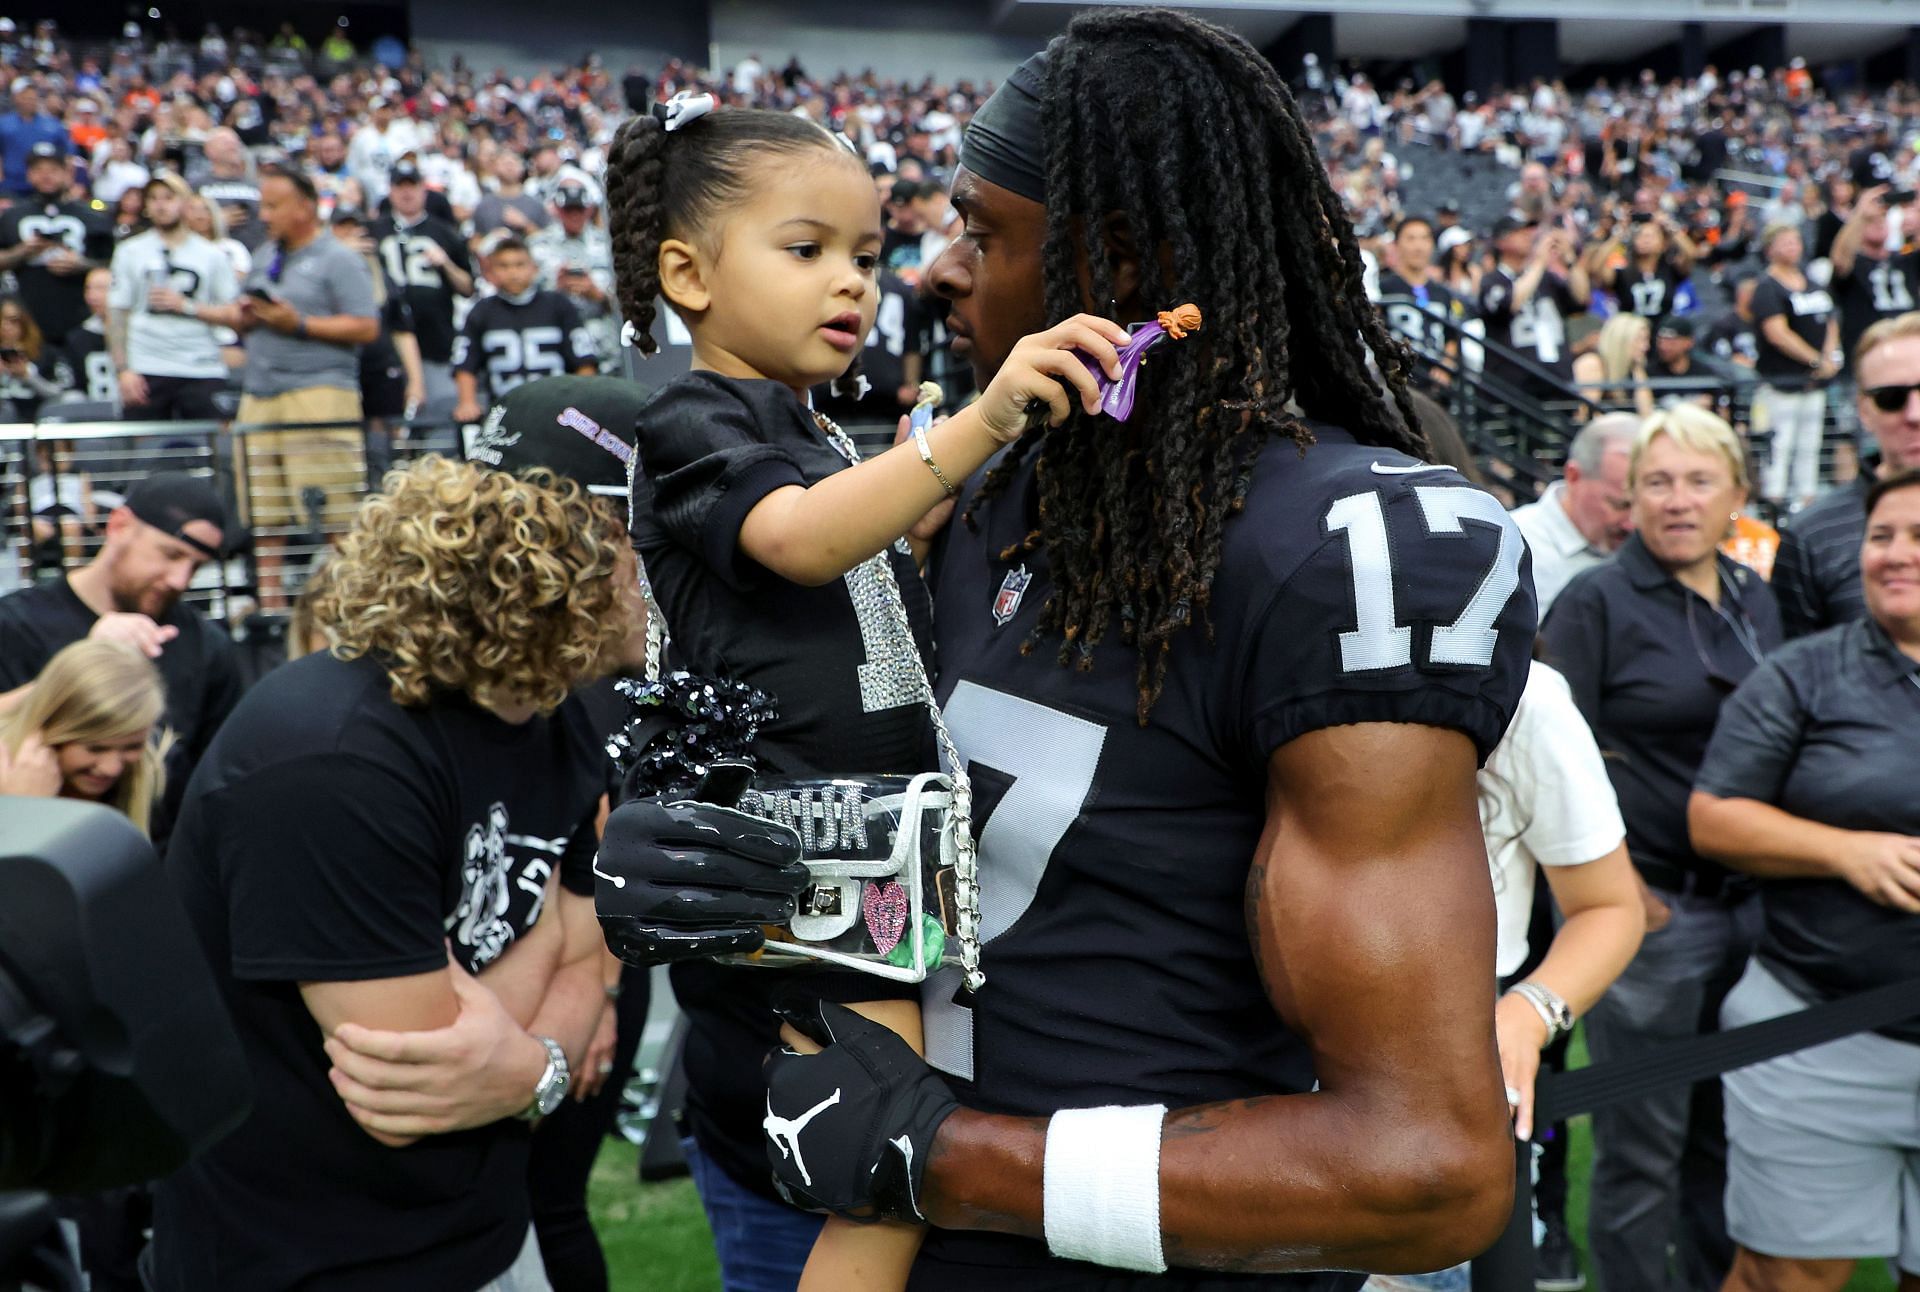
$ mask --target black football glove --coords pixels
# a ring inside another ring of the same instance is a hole
[[[946,1085],[897,1033],[837,1003],[823,1001],[778,1010],[784,1021],[827,1048],[805,1056],[783,1047],[767,1060],[767,1150],[777,1190],[794,1206],[862,1221],[883,1218],[925,1222],[920,1203],[928,1155],[938,1128],[960,1106]]]
[[[609,949],[626,964],[641,966],[758,950],[764,943],[763,925],[784,925],[795,913],[797,899],[812,880],[801,858],[801,840],[796,830],[713,802],[636,800],[618,806],[607,819],[594,869],[596,910]]]

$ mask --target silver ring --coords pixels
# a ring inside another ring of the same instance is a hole
[[[1521,1090],[1509,1085],[1505,1087],[1506,1097],[1510,1107],[1517,1108],[1521,1101]]]
[[[609,1075],[613,1071],[614,1065],[611,1061],[605,1061],[600,1064],[598,1070],[601,1076]]]

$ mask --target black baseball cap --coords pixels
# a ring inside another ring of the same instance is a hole
[[[28,153],[29,165],[32,161],[43,160],[66,161],[66,152],[56,143],[45,139],[32,145]]]
[[[635,429],[639,412],[651,397],[651,390],[637,383],[608,376],[556,376],[522,384],[496,405],[470,440],[465,455],[470,462],[510,473],[541,467],[597,493],[626,497],[629,465],[635,451]]]
[[[420,183],[423,179],[422,172],[414,162],[403,160],[394,164],[389,173],[389,184],[412,183]]]
[[[195,521],[207,522],[224,533],[227,526],[226,510],[217,492],[207,480],[179,472],[155,473],[134,483],[125,495],[125,506],[137,519],[186,544],[210,558],[217,558],[222,554],[218,547],[208,545],[184,532],[185,526]]]
[[[593,205],[591,195],[584,184],[574,182],[562,184],[555,188],[551,199],[555,209],[588,209]]]
[[[1682,316],[1668,316],[1661,321],[1658,327],[1657,334],[1661,336],[1670,336],[1678,338],[1691,339],[1695,338],[1695,328],[1692,320]]]
[[[1496,240],[1513,233],[1535,227],[1536,221],[1515,212],[1510,212],[1496,221],[1489,236]]]

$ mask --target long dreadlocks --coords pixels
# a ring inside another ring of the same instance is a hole
[[[1003,491],[1024,458],[1035,453],[1038,528],[1006,554],[1045,548],[1055,588],[1025,649],[1058,636],[1061,662],[1085,668],[1114,623],[1138,651],[1138,716],[1143,725],[1162,688],[1175,634],[1206,615],[1227,517],[1242,508],[1256,458],[1271,436],[1312,443],[1300,413],[1345,427],[1361,442],[1425,456],[1428,449],[1407,395],[1407,360],[1364,295],[1359,248],[1292,96],[1272,67],[1244,40],[1221,28],[1162,8],[1085,13],[1051,47],[1046,102],[1047,233],[1044,264],[1047,314],[1057,321],[1114,295],[1107,222],[1115,214],[1140,256],[1142,301],[1157,309],[1192,300],[1205,312],[1205,330],[1193,340],[1158,350],[1135,417],[1124,425],[1076,414],[1058,428],[1025,437],[983,483],[967,514]]]

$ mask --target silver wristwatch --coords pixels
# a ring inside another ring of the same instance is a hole
[[[564,1099],[570,1085],[570,1072],[567,1058],[560,1044],[550,1037],[536,1035],[534,1039],[540,1042],[547,1051],[548,1059],[547,1067],[536,1085],[531,1104],[517,1116],[522,1120],[535,1121],[554,1112]]]
[[[1572,1030],[1574,1017],[1566,1001],[1557,994],[1539,983],[1529,980],[1516,983],[1510,990],[1528,1002],[1540,1016],[1547,1029],[1545,1044],[1549,1044]]]

